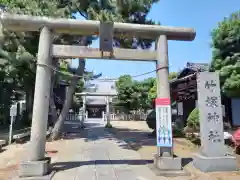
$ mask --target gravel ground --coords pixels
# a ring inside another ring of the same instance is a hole
[[[3,151],[1,152],[0,153],[0,180],[8,180],[13,177],[16,176],[18,168],[19,162],[24,159],[27,155],[26,147],[28,146],[28,143],[24,143],[26,144],[13,144],[9,146],[3,147]],[[48,152],[48,156],[53,157],[57,154],[51,153],[52,152],[56,151],[55,150],[64,148],[65,145],[67,140],[57,140],[59,141],[51,142],[47,142],[46,147],[46,152]]]
[[[118,138],[124,139],[131,145],[134,150],[138,151],[143,159],[152,159],[157,150],[155,145],[156,143],[155,138],[151,137],[150,134],[153,130],[149,129],[145,121],[112,121],[113,129],[114,132]],[[225,172],[207,173],[203,173],[198,170],[194,168],[191,162],[187,163],[184,168],[184,169],[191,173],[191,176],[168,177],[172,180],[182,180],[180,179],[189,180],[200,180],[204,179],[209,180],[235,180],[240,179],[240,172]],[[178,138],[174,140],[174,153],[178,156],[185,158],[190,158],[193,153],[197,152],[199,148],[187,140],[183,138]],[[236,155],[238,162],[240,169],[240,156]]]

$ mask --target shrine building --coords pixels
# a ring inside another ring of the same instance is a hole
[[[176,78],[170,81],[171,96],[172,100],[172,101],[176,101],[177,111],[177,115],[183,122],[185,125],[189,115],[196,106],[197,108],[197,81],[196,77],[198,72],[208,71],[210,66],[206,63],[187,63],[186,67],[180,72]],[[229,123],[232,127],[235,127],[240,126],[240,118],[236,118],[240,116],[239,108],[237,108],[240,107],[240,99],[232,99],[228,98],[223,95],[222,96],[222,103],[223,115],[223,119],[225,123]]]
[[[90,118],[102,118],[103,112],[105,113],[106,111],[107,101],[105,96],[86,96],[86,107],[87,117]],[[112,80],[105,78],[107,79],[95,80],[91,81],[91,82],[92,83],[88,84],[87,91],[92,93],[101,94],[116,94],[117,96],[117,92],[115,84],[116,80]],[[109,104],[111,110],[112,104],[112,97],[109,97],[110,101]]]

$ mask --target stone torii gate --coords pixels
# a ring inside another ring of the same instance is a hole
[[[51,79],[52,69],[48,67],[52,65],[52,57],[71,58],[88,58],[101,59],[107,56],[103,57],[103,52],[98,49],[89,48],[81,46],[61,45],[54,45],[52,42],[54,33],[63,33],[71,35],[98,35],[101,23],[98,21],[83,20],[41,17],[14,14],[2,13],[0,18],[3,27],[7,30],[24,32],[31,31],[40,31],[35,87],[32,121],[31,136],[28,156],[28,160],[21,163],[20,168],[20,175],[24,177],[45,176],[48,172],[49,160],[45,158],[45,149],[47,126],[49,106],[49,102]],[[120,23],[114,23],[112,28],[114,36],[137,37],[156,40],[156,50],[152,51],[147,50],[129,49],[120,49],[114,48],[112,53],[106,57],[112,59],[122,60],[151,61],[156,62],[157,72],[157,97],[170,99],[168,75],[169,75],[168,50],[168,40],[173,40],[190,41],[194,40],[196,34],[194,30],[190,28],[170,27],[155,25],[147,25]],[[173,170],[181,167],[181,159],[173,157],[172,145],[171,147],[158,147],[158,154],[155,159],[155,162],[158,167],[167,170]],[[171,118],[167,120],[171,124]]]
[[[110,101],[109,98],[112,97],[117,96],[117,94],[115,93],[108,93],[100,92],[102,93],[98,92],[100,93],[92,92],[94,93],[87,92],[83,92],[81,93],[75,93],[75,95],[83,97],[83,106],[82,106],[84,114],[83,117],[85,117],[86,109],[86,96],[99,96],[106,97],[106,113],[107,123],[111,124],[110,123],[110,104],[109,106]],[[84,119],[82,119],[82,122],[84,122]]]

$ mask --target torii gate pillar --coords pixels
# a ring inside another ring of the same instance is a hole
[[[157,74],[156,78],[157,86],[157,99],[167,99],[169,103],[167,108],[170,108],[170,115],[168,112],[169,117],[164,120],[169,122],[166,123],[171,125],[169,126],[171,127],[172,123],[171,114],[171,107],[169,79],[169,71],[168,50],[168,40],[166,35],[160,35],[156,43],[157,59],[156,63],[157,67]],[[182,162],[181,158],[178,158],[174,157],[173,153],[173,149],[172,142],[173,141],[172,134],[172,129],[170,127],[169,131],[169,137],[170,145],[166,146],[157,143],[158,147],[157,146],[158,151],[157,153],[154,157],[154,164],[161,170],[181,170],[182,168]],[[158,129],[161,124],[159,125],[157,121],[156,123],[156,132],[158,133],[159,129]],[[159,109],[156,109],[156,120],[160,122],[157,111]],[[156,106],[157,108],[157,103]]]
[[[32,122],[31,135],[30,143],[29,144],[27,161],[21,162],[19,172],[21,176],[27,177],[30,176],[37,176],[46,175],[49,170],[49,159],[45,159],[45,154],[46,134],[47,130],[49,106],[52,70],[46,66],[52,66],[52,57],[51,53],[52,49],[52,34],[51,30],[47,27],[42,27],[40,34],[38,51],[36,77],[35,84],[35,88],[33,108]]]
[[[86,96],[84,96],[82,97],[83,103],[82,107],[81,120],[81,128],[82,128],[86,127],[84,126],[84,122],[86,118]]]
[[[106,127],[110,127],[111,126],[110,117],[110,99],[108,95],[106,98],[106,116],[107,122]]]

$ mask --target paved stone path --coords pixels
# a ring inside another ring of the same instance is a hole
[[[86,123],[87,128],[80,133],[67,134],[74,139],[65,144],[64,149],[59,150],[59,153],[52,159],[54,167],[58,167],[59,171],[54,175],[53,180],[78,180],[82,179],[91,180],[163,180],[167,178],[161,177],[157,177],[147,166],[148,160],[142,160],[139,154],[135,151],[130,149],[126,143],[117,139],[113,137],[113,135],[104,130],[104,121],[99,119],[97,120],[88,120]],[[72,130],[79,131],[76,125],[72,125]]]

